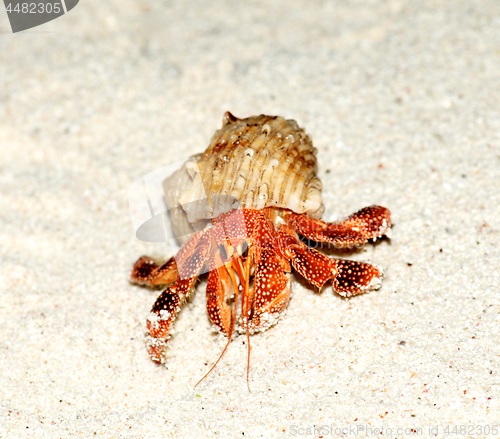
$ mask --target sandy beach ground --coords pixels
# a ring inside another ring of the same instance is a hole
[[[214,2],[86,0],[62,17],[31,30],[12,34],[6,13],[0,12],[0,438],[48,437],[150,438],[222,437],[498,437],[500,418],[500,273],[500,7],[498,1],[384,1],[328,2],[284,1]],[[221,352],[227,339],[213,331],[204,308],[204,280],[174,325],[165,367],[157,366],[148,359],[143,340],[145,320],[157,294],[128,283],[129,268],[141,254],[166,255],[165,245],[136,240],[128,202],[129,189],[136,181],[160,167],[204,150],[227,109],[241,117],[263,113],[295,118],[312,137],[317,148],[327,220],[337,220],[369,204],[381,204],[392,210],[394,225],[391,238],[344,257],[372,261],[386,269],[381,290],[347,300],[335,295],[328,286],[319,294],[294,275],[292,299],[286,315],[270,331],[253,336],[249,390],[246,381],[247,344],[244,336],[236,338],[214,372],[194,389]]]

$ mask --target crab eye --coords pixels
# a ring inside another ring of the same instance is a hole
[[[243,241],[241,244],[241,256],[244,258],[246,258],[248,254],[248,245],[246,241]]]
[[[226,261],[228,258],[227,252],[225,246],[222,244],[220,244],[219,249],[220,254],[223,261]]]

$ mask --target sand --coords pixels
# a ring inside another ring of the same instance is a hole
[[[479,1],[297,2],[165,2],[118,0],[103,2],[87,0],[59,19],[28,31],[12,34],[5,13],[1,21],[0,156],[0,438],[101,437],[105,438],[272,437],[498,437],[493,425],[500,422],[499,338],[500,136],[500,9],[496,0]],[[296,119],[311,135],[318,150],[327,220],[337,220],[371,203],[389,207],[393,215],[392,238],[341,257],[372,261],[386,269],[381,290],[347,300],[333,294],[328,286],[318,295],[295,275],[289,311],[274,328],[251,338],[250,393],[246,387],[246,337],[236,338],[214,372],[195,389],[195,385],[218,357],[226,341],[209,325],[204,302],[204,281],[176,322],[164,368],[149,361],[143,341],[145,320],[157,294],[127,282],[131,265],[142,253],[168,257],[165,245],[136,240],[128,202],[129,188],[146,174],[204,149],[227,109],[239,116],[266,113]]]

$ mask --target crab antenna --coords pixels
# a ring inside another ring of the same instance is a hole
[[[244,318],[247,341],[247,363],[246,378],[248,391],[250,392],[249,380],[250,360],[250,353],[251,349],[250,340],[250,334],[248,322],[249,320],[249,304],[251,300],[249,289],[250,269],[250,265],[253,259],[249,253],[242,267],[242,260],[239,256],[235,269],[237,272],[243,289],[242,294],[242,303],[241,305],[242,309],[241,313]]]
[[[247,367],[246,376],[248,391],[250,392],[249,380],[250,364],[250,354],[251,350],[250,339],[250,334],[248,320],[248,305],[245,311],[247,317],[246,324],[247,348]],[[250,265],[251,259],[249,256],[245,262],[245,286],[246,290],[245,291],[247,298],[249,297],[249,285]]]
[[[236,317],[236,307],[238,300],[238,293],[239,289],[232,269],[227,266],[231,266],[231,263],[224,265],[231,279],[235,297],[234,298],[233,310],[231,318],[231,325],[230,332],[228,335],[228,340],[221,353],[216,361],[204,376],[195,384],[195,388],[210,375],[224,355],[232,340],[235,325]]]

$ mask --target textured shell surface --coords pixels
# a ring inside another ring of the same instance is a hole
[[[165,199],[170,209],[173,223],[181,234],[199,230],[202,222],[235,208],[262,209],[267,207],[286,208],[298,213],[306,213],[313,217],[321,217],[324,210],[321,194],[322,185],[317,176],[317,166],[316,151],[309,136],[305,132],[295,121],[276,116],[261,115],[240,119],[228,112],[224,115],[222,127],[214,134],[208,147],[205,152],[192,157],[175,173],[164,182]],[[187,219],[189,224],[179,224]]]

